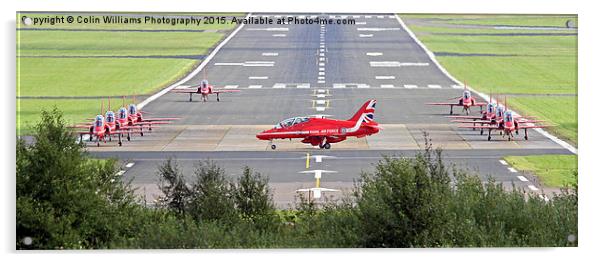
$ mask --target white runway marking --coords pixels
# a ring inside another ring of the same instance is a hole
[[[341,88],[346,88],[346,85],[344,84],[333,84],[333,88],[338,88],[336,89]]]
[[[499,161],[501,164],[506,166],[507,165],[509,164],[507,162],[503,160],[499,160]]]
[[[441,89],[442,88],[441,85],[428,85],[428,88],[437,89]]]
[[[517,173],[518,171],[515,169],[511,167],[509,167],[508,170],[513,173]]]
[[[452,88],[455,89],[463,89],[464,87],[460,85],[452,85]]]
[[[322,84],[326,83],[325,82],[324,80],[318,80],[317,83]]]
[[[427,66],[430,64],[428,63],[413,63],[407,62],[389,61],[370,61],[370,66],[373,67],[395,67],[414,66]]]
[[[326,104],[326,101],[324,100],[316,100],[316,104],[322,105]]]
[[[375,79],[380,80],[390,80],[395,79],[395,76],[375,76]]]
[[[320,111],[325,111],[326,108],[324,107],[317,107],[315,108],[316,110],[322,112]]]
[[[131,162],[127,164],[126,167],[126,168],[130,168],[136,164],[133,162]]]
[[[385,17],[381,15],[380,15],[376,17],[379,18],[381,19]]]
[[[310,84],[308,83],[302,83],[304,84],[299,84],[298,83],[297,88],[301,88],[305,89],[310,88]]]
[[[238,88],[238,85],[226,85],[225,84],[224,89],[234,89]]]
[[[319,98],[324,98],[327,96],[324,94],[317,94],[316,97]]]
[[[368,15],[366,15],[365,18],[372,18],[372,16]]]
[[[384,88],[395,88],[395,86],[390,84],[384,84],[386,85],[382,85],[379,87]]]
[[[369,52],[365,54],[368,56],[381,56],[384,54],[380,52]]]
[[[325,63],[319,63],[319,66],[325,66]]]
[[[323,67],[319,67],[319,71],[325,71],[325,69]]]
[[[278,83],[274,84],[273,88],[276,89],[281,89],[286,88],[286,84],[281,83]]]
[[[249,85],[248,88],[251,89],[258,89],[262,88],[262,85]]]
[[[245,29],[248,31],[289,31],[289,28],[281,27],[273,27],[271,28],[251,28]]]
[[[320,57],[324,57],[324,53],[320,53],[319,55]]]
[[[214,63],[215,66],[241,66],[245,63],[234,63],[223,62],[219,63]]]
[[[401,29],[396,27],[394,28],[357,28],[358,31],[397,31]]]
[[[318,75],[325,75],[325,72],[318,72]]]
[[[247,61],[243,63],[237,62],[222,62],[214,63],[215,66],[236,66],[255,67],[270,67],[274,66],[274,61]]]
[[[280,54],[276,53],[262,53],[262,56],[277,56]]]
[[[356,22],[356,25],[366,25],[366,22]]]
[[[264,80],[268,79],[268,76],[249,76],[249,78],[247,79],[254,80]]]
[[[366,84],[359,84],[358,83],[357,88],[370,88],[370,86]]]
[[[394,15],[390,15],[389,18],[395,19],[397,17]]]
[[[518,179],[523,182],[528,182],[528,179],[523,176],[517,176]]]
[[[324,93],[327,91],[324,89],[318,89],[317,92],[320,93]]]
[[[352,17],[356,19],[361,17],[358,15],[353,15]]]
[[[325,61],[325,58],[324,57],[320,57],[319,60],[320,61]]]
[[[276,37],[286,37],[286,34],[274,34],[271,36]]]
[[[188,85],[181,85],[174,88],[175,89],[183,89],[190,88],[190,86]]]
[[[538,191],[539,189],[533,185],[529,185],[528,188],[534,191]]]
[[[326,78],[323,76],[318,76],[319,81],[320,80],[324,80]]]
[[[418,87],[417,85],[404,85],[404,88],[409,89],[414,89]]]
[[[123,170],[121,170],[114,175],[116,176],[121,176],[126,172]]]
[[[373,34],[359,34],[359,37],[362,38],[366,38],[373,37]]]

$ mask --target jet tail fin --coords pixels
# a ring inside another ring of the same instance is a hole
[[[367,100],[362,106],[348,121],[356,122],[360,120],[363,116],[362,122],[372,122],[374,118],[374,113],[376,105],[376,100]]]

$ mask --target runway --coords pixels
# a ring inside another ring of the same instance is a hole
[[[160,127],[144,137],[136,137],[122,147],[103,145],[99,148],[88,147],[93,154],[100,157],[118,157],[125,164],[134,163],[124,170],[123,178],[141,187],[148,199],[156,193],[156,166],[169,157],[176,157],[186,174],[191,174],[195,163],[204,159],[216,160],[234,178],[247,165],[268,176],[275,191],[274,198],[279,207],[293,203],[295,189],[313,186],[313,176],[297,172],[315,169],[333,170],[339,173],[323,175],[322,186],[349,190],[362,171],[370,171],[383,155],[398,155],[411,156],[424,145],[423,132],[428,133],[434,147],[441,147],[448,162],[470,170],[477,170],[485,181],[489,175],[507,187],[514,185],[539,193],[542,189],[535,178],[517,172],[500,161],[504,155],[571,154],[568,150],[536,132],[530,132],[528,142],[519,136],[516,141],[487,141],[487,136],[472,130],[460,130],[445,117],[449,112],[449,107],[425,106],[426,102],[446,102],[450,98],[460,96],[463,87],[457,85],[441,71],[392,14],[357,15],[295,14],[300,17],[316,16],[337,19],[355,19],[355,25],[246,25],[231,38],[209,62],[203,71],[193,77],[181,87],[197,85],[206,77],[211,84],[219,88],[236,89],[242,92],[221,94],[219,103],[212,95],[209,102],[201,102],[200,96],[193,96],[193,102],[188,102],[188,94],[168,93],[145,106],[144,110],[159,116],[177,116],[182,118],[172,125]],[[332,145],[331,150],[320,150],[296,141],[276,141],[277,151],[270,150],[267,142],[256,139],[254,135],[289,117],[319,114],[325,114],[338,119],[348,119],[369,99],[377,99],[375,118],[384,128],[379,134],[360,139],[350,138],[346,141]],[[330,156],[316,163],[315,155]],[[268,17],[285,16],[282,14],[259,14]],[[501,136],[493,136],[493,140],[502,140]],[[311,156],[307,167],[307,154]]]

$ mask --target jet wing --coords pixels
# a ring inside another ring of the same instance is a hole
[[[212,92],[213,93],[227,93],[240,92],[240,90],[235,90],[225,89],[221,89],[217,90],[213,89]]]
[[[426,103],[426,105],[437,105],[454,106],[463,106],[462,104],[458,104],[458,102],[453,102],[455,103],[449,102],[438,102],[434,103]]]
[[[479,129],[500,129],[499,127],[495,125],[491,125],[479,126],[468,125],[466,126],[458,126],[458,128],[462,128]]]
[[[541,128],[551,127],[553,125],[541,125],[537,126],[533,125],[534,126],[519,126],[518,129],[526,129]]]
[[[164,118],[144,118],[143,121],[151,122],[156,121],[165,121],[178,120],[182,118],[170,117],[166,117]]]
[[[485,106],[488,104],[484,102],[477,102],[472,105],[470,106]]]
[[[174,89],[169,92],[176,93],[197,93],[198,91],[198,89],[188,88],[184,89],[184,88],[180,89]]]
[[[450,122],[459,123],[468,123],[485,124],[492,124],[492,122],[491,121],[481,120],[468,121],[466,120],[453,120]]]

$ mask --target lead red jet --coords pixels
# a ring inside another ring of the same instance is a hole
[[[466,112],[466,115],[470,114],[470,108],[474,106],[479,106],[481,111],[483,110],[483,106],[487,105],[487,103],[483,102],[477,102],[475,98],[471,95],[470,91],[465,88],[461,97],[458,97],[452,98],[449,100],[458,99],[459,99],[458,102],[445,102],[425,103],[428,105],[437,105],[450,106],[450,115],[454,114],[453,113],[453,107],[455,106],[459,106],[463,108],[463,112]]]
[[[220,101],[219,96],[220,93],[225,93],[240,92],[240,90],[220,89],[215,88],[209,84],[208,80],[202,80],[200,85],[192,87],[186,88],[173,89],[171,92],[178,93],[189,93],[189,102],[192,102],[192,94],[198,94],[202,96],[202,101],[204,102],[208,101],[208,96],[212,94],[216,94],[218,103]]]
[[[346,140],[348,136],[353,136],[359,138],[378,133],[380,129],[379,124],[373,120],[376,103],[376,100],[368,100],[349,120],[343,120],[331,119],[323,117],[318,118],[314,117],[295,117],[284,120],[277,124],[274,128],[259,133],[255,136],[261,140],[269,140],[272,149],[276,149],[276,145],[271,143],[275,139],[295,139],[300,138],[302,143],[310,144],[313,146],[318,146],[322,149],[330,149],[332,143],[336,143]]]

